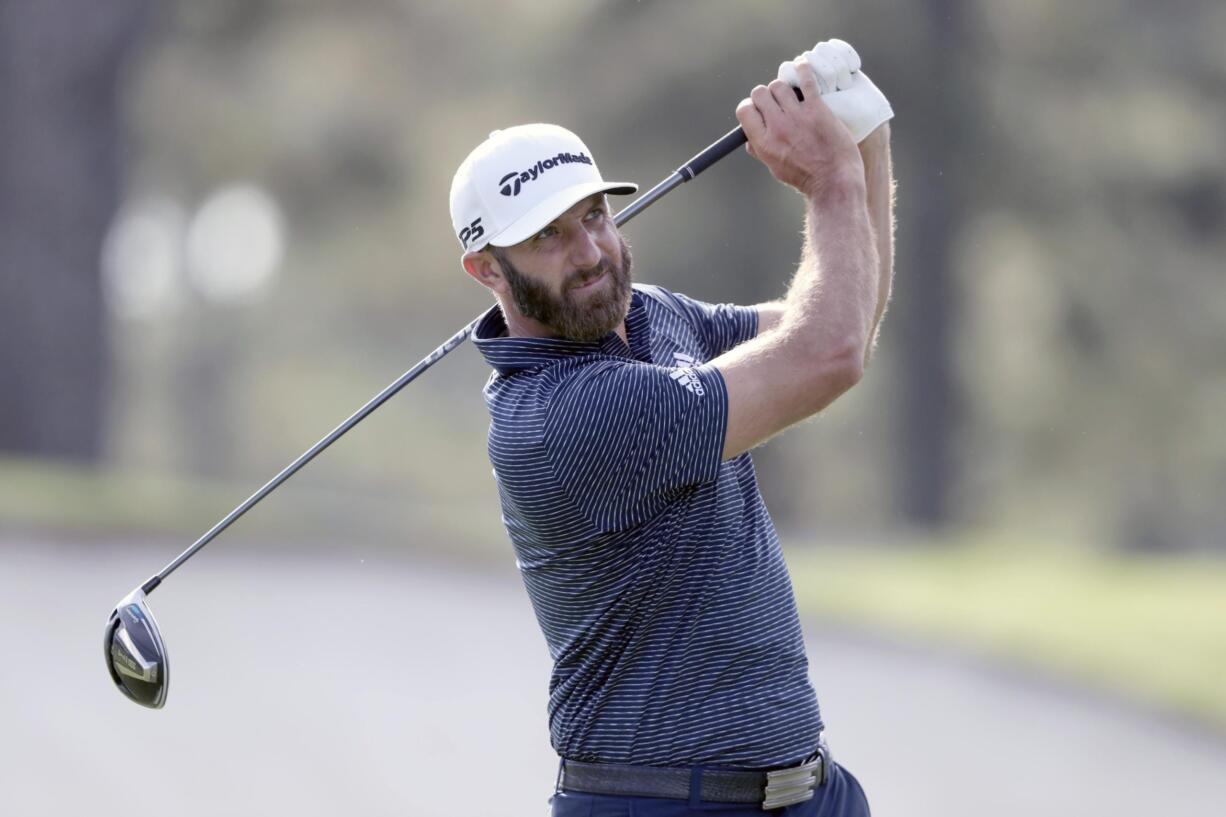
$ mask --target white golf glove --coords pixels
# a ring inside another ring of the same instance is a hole
[[[887,99],[862,70],[859,56],[850,44],[838,39],[831,39],[817,44],[812,50],[804,52],[795,60],[782,63],[777,77],[798,89],[800,85],[796,64],[803,59],[813,68],[823,100],[837,117],[849,130],[858,144],[880,125],[893,117],[893,111]]]

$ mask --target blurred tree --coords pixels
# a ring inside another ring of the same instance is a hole
[[[101,454],[105,396],[109,358],[99,268],[101,243],[120,194],[117,84],[124,59],[134,46],[147,0],[118,0],[101,4],[86,0],[8,0],[0,5],[0,382],[0,451],[94,459]]]
[[[952,433],[957,424],[951,340],[956,322],[954,248],[965,213],[970,179],[976,178],[978,152],[970,150],[979,107],[973,82],[974,36],[965,0],[926,0],[919,26],[908,45],[910,87],[899,89],[910,161],[911,174],[902,185],[903,195],[912,203],[899,211],[906,243],[904,286],[897,286],[891,331],[901,357],[898,369],[901,397],[895,418],[901,430],[896,490],[904,520],[924,527],[940,527],[951,521],[950,493],[955,476],[951,458]],[[918,87],[916,83],[930,84],[939,77],[939,90]]]
[[[582,133],[607,174],[651,184],[731,125],[736,100],[812,40],[837,35],[855,44],[898,113],[893,132],[900,191],[897,289],[872,376],[818,420],[754,455],[780,526],[861,531],[867,522],[965,523],[1156,548],[1226,541],[1226,436],[1219,419],[1226,396],[1226,298],[1221,259],[1226,256],[1226,105],[1226,6],[1213,0],[1166,6],[1096,0],[1084,4],[779,0],[723,4],[711,15],[709,0],[585,4],[297,0],[177,0],[129,86],[134,191],[173,198],[189,213],[217,186],[245,179],[269,190],[285,210],[290,240],[280,282],[245,319],[199,299],[116,327],[121,377],[113,451],[129,463],[263,474],[333,423],[490,300],[459,271],[445,200],[453,168],[490,129],[527,121],[556,121]],[[628,227],[642,277],[705,299],[746,303],[779,296],[799,251],[799,202],[744,155],[729,159]],[[425,497],[491,487],[482,439],[481,360],[469,350],[459,353],[391,409],[386,432],[352,437],[317,478],[383,480],[396,491],[417,484]],[[452,467],[439,476],[437,457],[406,454],[438,440]]]

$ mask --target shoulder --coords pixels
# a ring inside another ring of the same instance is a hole
[[[614,357],[596,357],[572,364],[554,380],[546,398],[548,416],[554,417],[566,416],[572,419],[594,414],[601,415],[624,409],[641,394],[643,378],[660,367],[631,359]]]
[[[666,310],[670,313],[679,317],[685,317],[685,298],[659,285],[645,284],[634,284],[633,289],[643,297],[644,306],[651,312],[657,312],[661,310]]]
[[[592,355],[557,362],[540,368],[491,377],[483,392],[490,412],[493,429],[522,429],[526,426],[541,426],[559,403],[596,400],[603,396],[613,398],[621,380],[618,375],[635,363],[631,361],[600,355]]]
[[[672,291],[657,285],[636,285],[635,287],[644,297],[644,303],[653,316],[668,319],[678,320],[698,329],[705,327],[718,311],[720,307],[696,299],[682,293]]]
[[[655,331],[664,333],[673,339],[674,343],[690,354],[706,359],[706,344],[702,342],[704,327],[704,317],[699,303],[687,296],[656,285],[636,285],[636,289],[642,296],[644,308]]]

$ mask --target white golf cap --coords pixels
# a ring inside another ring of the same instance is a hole
[[[495,131],[466,157],[453,178],[450,194],[450,209],[454,229],[465,252],[478,250],[487,245],[510,246],[529,238],[582,199],[597,193],[632,194],[639,188],[633,183],[604,181],[586,145],[571,131],[552,124],[529,124]]]

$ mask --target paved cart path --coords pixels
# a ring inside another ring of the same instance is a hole
[[[150,712],[123,700],[104,673],[101,639],[104,620],[118,598],[177,552],[176,546],[127,550],[104,545],[37,544],[0,539],[0,611],[9,627],[4,639],[7,671],[0,673],[0,782],[4,815],[119,817],[146,811],[179,817],[245,815],[543,816],[556,767],[543,719],[549,659],[514,568],[478,574],[355,550],[323,557],[248,555],[237,538],[211,546],[150,597],[171,657],[171,690],[166,710]],[[862,779],[877,815],[1077,815],[1213,814],[1226,800],[1226,744],[1162,724],[1149,717],[922,650],[891,647],[809,627],[813,672],[836,756]]]

